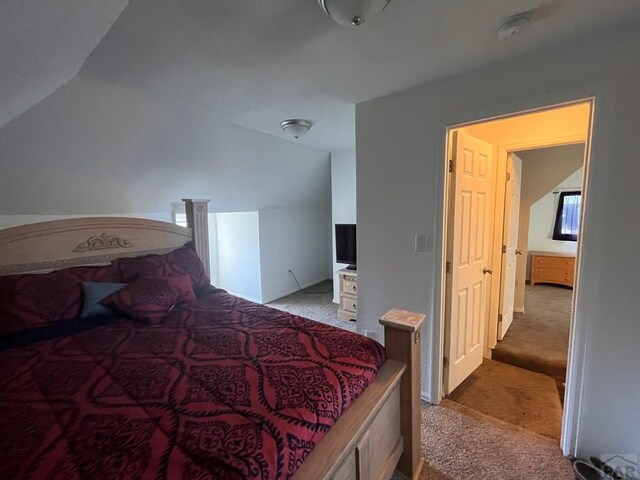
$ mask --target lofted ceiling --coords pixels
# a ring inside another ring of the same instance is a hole
[[[116,20],[127,4],[127,0],[2,0],[0,4],[0,127],[39,102],[76,75],[89,55]]]
[[[285,137],[278,122],[291,117],[311,118],[316,126],[299,142],[328,151],[354,147],[356,103],[459,72],[500,61],[640,18],[639,0],[393,0],[382,14],[359,28],[341,28],[323,13],[316,0],[132,0],[83,65],[78,76],[134,92],[158,102],[171,101],[171,108],[204,108],[231,122],[266,133]],[[20,0],[11,0],[0,8],[3,23],[8,12],[10,29],[4,30],[0,58],[3,63],[0,85],[0,126],[72,77],[127,1],[83,0],[41,0],[25,10]],[[500,41],[495,32],[504,17],[534,9],[534,21],[527,31],[508,41]],[[12,47],[4,45],[5,35]]]

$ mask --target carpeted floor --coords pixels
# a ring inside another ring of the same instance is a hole
[[[570,461],[564,457],[557,443],[553,440],[488,416],[446,399],[438,406],[422,405],[422,448],[426,461],[420,480],[521,480],[555,480],[574,479]]]
[[[512,324],[504,338],[493,351],[492,359],[530,370],[546,374],[561,382],[565,381],[566,375],[571,308],[573,290],[564,287],[548,285],[535,285],[526,287],[524,314],[516,313]]]
[[[333,291],[331,291],[333,283],[330,279],[303,290],[269,303],[268,306],[292,313],[307,318],[355,332],[356,328],[356,322],[341,320],[337,314],[337,309],[338,305],[333,303]],[[326,293],[312,293],[314,292],[328,292]]]
[[[482,365],[451,394],[448,399],[471,408],[481,413],[553,439],[559,444],[562,416],[562,407],[554,379],[546,375],[533,372],[504,363],[485,359]]]

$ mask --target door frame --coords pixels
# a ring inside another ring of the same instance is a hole
[[[503,258],[501,251],[502,241],[501,237],[504,227],[504,211],[506,204],[506,192],[505,188],[508,156],[516,152],[542,148],[548,148],[560,146],[584,143],[586,153],[586,145],[589,140],[589,133],[586,138],[581,135],[571,135],[536,139],[534,141],[514,143],[499,145],[497,149],[495,189],[494,237],[492,241],[493,254],[491,258],[493,271],[501,271]],[[485,348],[494,349],[497,343],[499,300],[502,286],[499,275],[491,278],[490,309],[486,325]],[[540,111],[558,108],[554,106]],[[578,103],[588,103],[586,102],[574,102]]]
[[[440,248],[436,250],[436,259],[434,308],[435,316],[432,326],[430,349],[430,387],[427,397],[435,404],[440,403],[444,396],[444,350],[446,287],[446,249],[450,188],[450,176],[448,170],[451,148],[451,132],[456,129],[494,120],[511,118],[585,103],[590,105],[587,134],[584,157],[584,171],[582,193],[587,200],[590,159],[592,146],[596,100],[595,96],[585,96],[535,107],[448,125],[442,124],[438,130],[438,135],[444,139],[443,149],[437,151],[445,153],[442,165],[441,189],[439,194],[442,210],[436,220],[436,231],[440,230],[437,241]],[[588,207],[588,200],[583,202],[583,207],[581,212],[580,229],[577,245],[575,282],[572,303],[572,312],[570,322],[570,329],[567,376],[560,445],[564,455],[575,454],[575,449],[581,403],[581,394],[583,386],[584,352],[585,344],[579,341],[576,332],[576,306],[580,297],[579,283],[585,212]],[[509,145],[510,150],[527,148]],[[507,149],[499,150],[499,156],[504,152],[506,162]]]

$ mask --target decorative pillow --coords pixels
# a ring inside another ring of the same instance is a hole
[[[176,305],[196,300],[192,285],[192,279],[188,274],[178,276],[154,277],[141,277],[115,293],[102,300],[102,305],[125,314],[135,319],[152,323],[158,322],[163,317]]]
[[[57,321],[76,318],[80,313],[82,305],[82,281],[88,280],[97,281],[120,281],[121,275],[120,271],[113,263],[105,266],[90,266],[74,267],[41,274],[22,274],[6,276],[0,276],[0,334],[10,333],[25,329],[41,327]]]
[[[99,303],[105,298],[127,286],[127,283],[113,283],[91,282],[82,282],[83,296],[83,306],[80,318],[87,318],[104,315],[110,315],[116,312]]]
[[[153,254],[137,257],[119,259],[114,262],[119,268],[124,282],[131,282],[140,277],[164,277],[170,275],[177,275],[188,274],[191,278],[194,289],[209,286],[210,282],[203,265],[196,252],[192,241],[183,246],[167,254]]]

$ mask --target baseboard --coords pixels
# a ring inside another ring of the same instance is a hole
[[[276,296],[267,297],[263,299],[262,303],[266,304],[282,298],[297,292],[301,290],[296,287],[292,289],[285,292],[276,294]],[[322,278],[309,282],[300,286],[302,290],[317,284],[328,280],[332,280],[332,278]]]
[[[239,297],[252,302],[257,303],[261,303],[263,302],[259,299],[258,299],[241,294],[227,290],[228,293],[237,297]]]
[[[514,313],[519,313],[523,314],[525,313],[525,309],[523,308],[514,308]]]

